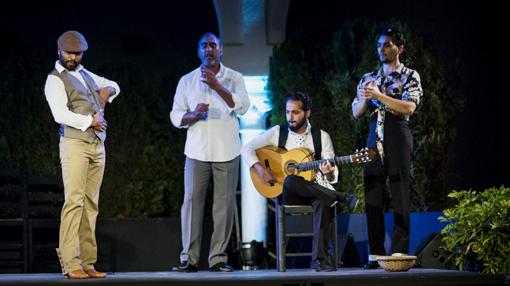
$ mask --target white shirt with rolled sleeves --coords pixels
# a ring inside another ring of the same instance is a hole
[[[188,128],[184,154],[188,157],[197,160],[207,162],[225,162],[233,159],[240,155],[240,151],[241,145],[240,141],[238,115],[243,115],[248,111],[250,103],[242,74],[231,69],[221,64],[219,72],[216,75],[217,81],[232,93],[233,100],[235,104],[233,108],[229,107],[220,95],[219,95],[206,84],[201,81],[201,74],[200,67],[183,76],[179,81],[174,98],[173,106],[170,115],[171,122],[175,127],[182,128]],[[188,126],[181,126],[181,122],[185,113],[193,111],[198,103],[204,103],[209,104],[209,111],[206,120],[200,120]]]
[[[46,100],[48,101],[54,119],[57,123],[62,124],[84,131],[88,129],[91,126],[93,118],[91,115],[83,115],[70,111],[67,105],[68,101],[68,97],[65,90],[64,84],[60,78],[53,75],[49,75],[46,80],[45,89]],[[81,64],[73,71],[68,70],[69,73],[80,81],[85,86],[87,86],[80,72],[83,69],[91,76],[99,88],[110,86],[116,89],[116,94],[107,99],[111,103],[116,96],[120,93],[120,88],[116,82],[107,79],[99,76],[87,70],[81,65]],[[55,64],[55,69],[61,74],[65,69],[57,60]]]
[[[260,161],[255,153],[257,149],[267,146],[278,146],[280,126],[278,125],[271,128],[244,145],[241,151],[243,159],[250,168],[256,163]],[[321,141],[322,145],[321,158],[326,159],[331,159],[335,157],[333,145],[329,134],[321,129]],[[309,149],[313,154],[314,150],[313,140],[311,132],[311,125],[309,123],[306,132],[303,147]],[[285,147],[287,150],[291,150],[300,147],[296,142],[294,137],[299,136],[294,131],[289,130],[287,141]],[[334,181],[328,181],[329,184],[333,184],[337,183],[339,171],[337,166],[334,171]],[[331,185],[327,188],[334,189]]]

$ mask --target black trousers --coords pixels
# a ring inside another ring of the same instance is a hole
[[[364,172],[365,202],[365,209],[367,217],[368,234],[370,250],[370,254],[377,255],[385,255],[384,241],[385,237],[384,214],[384,192],[387,179],[389,179],[389,187],[391,194],[391,200],[394,216],[394,227],[392,235],[392,252],[408,253],[410,217],[410,164],[412,149],[412,137],[407,121],[396,119],[387,113],[385,124],[385,133],[384,148],[385,152],[384,165],[379,158],[365,165]]]
[[[313,210],[313,230],[312,253],[312,262],[318,261],[322,264],[329,264],[334,262],[330,261],[331,254],[330,241],[333,220],[336,215],[330,205],[334,202],[337,197],[335,192],[319,185],[305,180],[300,176],[290,175],[285,178],[282,197],[284,204],[308,204],[312,206]]]

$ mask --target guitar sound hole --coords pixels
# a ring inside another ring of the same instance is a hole
[[[288,175],[292,174],[295,175],[299,173],[298,169],[296,167],[298,166],[293,162],[289,162],[291,163],[288,163],[285,169],[287,174]]]

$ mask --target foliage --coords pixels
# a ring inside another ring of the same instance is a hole
[[[180,75],[193,67],[182,65],[167,73],[148,72],[143,69],[143,65],[130,63],[120,64],[105,61],[103,65],[98,67],[91,67],[83,63],[95,73],[118,82],[122,90],[121,95],[106,107],[106,118],[108,122],[108,136],[106,142],[107,156],[105,173],[101,189],[100,216],[105,217],[135,217],[178,216],[183,192],[183,176],[185,131],[174,128],[170,122],[171,96]],[[0,83],[3,99],[0,111],[0,152],[1,168],[15,170],[30,176],[61,174],[58,146],[58,125],[54,120],[44,95],[44,84],[48,73],[54,64],[54,55],[42,55],[20,44],[1,52]],[[18,43],[14,38],[11,42]]]
[[[444,67],[428,46],[405,24],[395,21],[376,23],[362,19],[346,21],[341,29],[335,33],[331,39],[320,38],[313,34],[299,33],[291,36],[279,47],[275,49],[271,58],[268,87],[273,105],[272,124],[282,124],[285,120],[284,96],[290,91],[306,91],[313,99],[311,123],[327,131],[332,136],[336,154],[348,154],[364,146],[368,131],[368,117],[357,120],[352,119],[351,103],[359,80],[364,73],[378,69],[376,46],[377,34],[385,27],[393,27],[403,32],[407,39],[407,50],[402,60],[404,64],[418,71],[421,77],[424,95],[418,109],[410,119],[413,126],[414,148],[412,172],[416,181],[413,187],[423,197],[437,209],[442,209],[451,174],[449,166],[453,158],[450,148],[455,138],[454,117],[462,107],[462,99],[456,88],[443,73]],[[341,170],[341,183],[336,186],[341,191],[354,193],[363,198],[362,166],[343,166]]]
[[[2,103],[0,107],[0,158],[3,169],[13,169],[17,171],[30,170],[37,170],[39,174],[44,174],[48,175],[56,173],[58,168],[58,149],[52,148],[58,144],[57,130],[45,99],[43,90],[46,70],[42,71],[41,66],[46,65],[34,52],[16,45],[13,50],[9,50],[1,53],[0,82],[0,88],[2,96]]]
[[[343,112],[346,106],[350,106],[350,97],[343,97],[335,96],[325,82],[332,81],[331,71],[335,68],[330,56],[331,51],[322,39],[304,33],[300,33],[289,38],[277,49],[275,49],[270,60],[270,68],[268,86],[273,107],[271,119],[272,124],[285,124],[285,105],[284,98],[287,93],[294,91],[303,91],[310,95],[313,103],[310,121],[312,126],[316,126],[328,131],[332,139],[337,154],[350,154],[354,146],[352,139],[354,135],[344,130],[353,130],[358,124],[351,119],[350,111]],[[342,183],[336,186],[342,191],[349,191],[356,190],[359,194],[362,190],[361,166],[349,166],[341,169]],[[351,87],[343,81],[337,87],[347,90]],[[347,129],[343,129],[347,125]]]
[[[272,124],[280,124],[285,122],[283,98],[287,92],[300,90],[312,95],[314,103],[311,121],[313,125],[327,130],[332,137],[337,154],[345,155],[364,145],[367,132],[367,117],[356,121],[351,118],[350,106],[357,82],[363,73],[376,69],[375,32],[382,26],[399,26],[408,37],[409,46],[406,64],[419,71],[425,92],[422,103],[413,117],[415,148],[413,172],[416,178],[416,187],[430,203],[440,209],[451,174],[448,167],[452,158],[451,146],[455,137],[454,116],[461,109],[460,98],[437,58],[407,26],[397,22],[375,23],[364,20],[349,21],[331,38],[303,32],[290,36],[271,56],[268,87],[273,105]],[[190,58],[177,54],[172,61],[179,63],[166,73],[146,68],[147,63],[134,63],[129,59],[118,65],[106,59],[101,67],[88,67],[95,73],[117,81],[123,92],[105,112],[108,122],[107,161],[101,193],[100,215],[106,217],[131,217],[178,216],[182,197],[185,130],[179,130],[170,125],[168,114],[171,107],[172,95],[179,76],[192,69]],[[44,81],[55,60],[54,54],[42,54],[21,44],[15,39],[8,39],[11,45],[1,47],[0,88],[3,100],[0,106],[0,160],[2,168],[13,169],[29,175],[61,175],[58,148],[58,125],[54,121],[44,95]],[[337,185],[338,190],[356,193],[362,198],[363,180],[360,166],[343,166],[341,170],[341,183]]]
[[[143,75],[143,71],[130,64],[108,65],[99,69],[98,73],[116,80],[122,89],[121,94],[105,112],[108,121],[107,160],[101,198],[103,215],[107,217],[149,217],[170,215],[178,216],[180,204],[182,200],[182,193],[184,132],[178,131],[170,125],[169,118],[170,103],[167,97],[162,96],[159,91],[163,89],[162,82]]]
[[[477,260],[483,272],[490,273],[501,273],[506,274],[510,273],[510,189],[503,186],[499,188],[491,188],[481,192],[469,190],[451,192],[448,196],[456,202],[455,206],[444,211],[444,216],[440,217],[440,221],[446,222],[450,223],[441,232],[445,235],[443,239],[446,248],[452,252],[455,258],[455,265],[464,271],[473,257]]]

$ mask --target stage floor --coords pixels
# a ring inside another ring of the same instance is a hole
[[[58,274],[6,274],[0,275],[0,285],[57,285],[70,283],[88,285],[222,285],[241,285],[245,286],[254,285],[316,286],[337,285],[347,286],[380,285],[431,285],[435,286],[444,285],[505,285],[505,280],[510,283],[509,278],[502,275],[487,275],[478,273],[446,270],[414,268],[407,272],[387,272],[381,269],[367,270],[356,268],[342,268],[335,272],[320,273],[307,269],[291,269],[286,272],[278,272],[274,270],[236,271],[232,273],[214,273],[206,271],[200,271],[196,273],[158,272],[124,272],[110,273],[106,279],[69,280]]]

